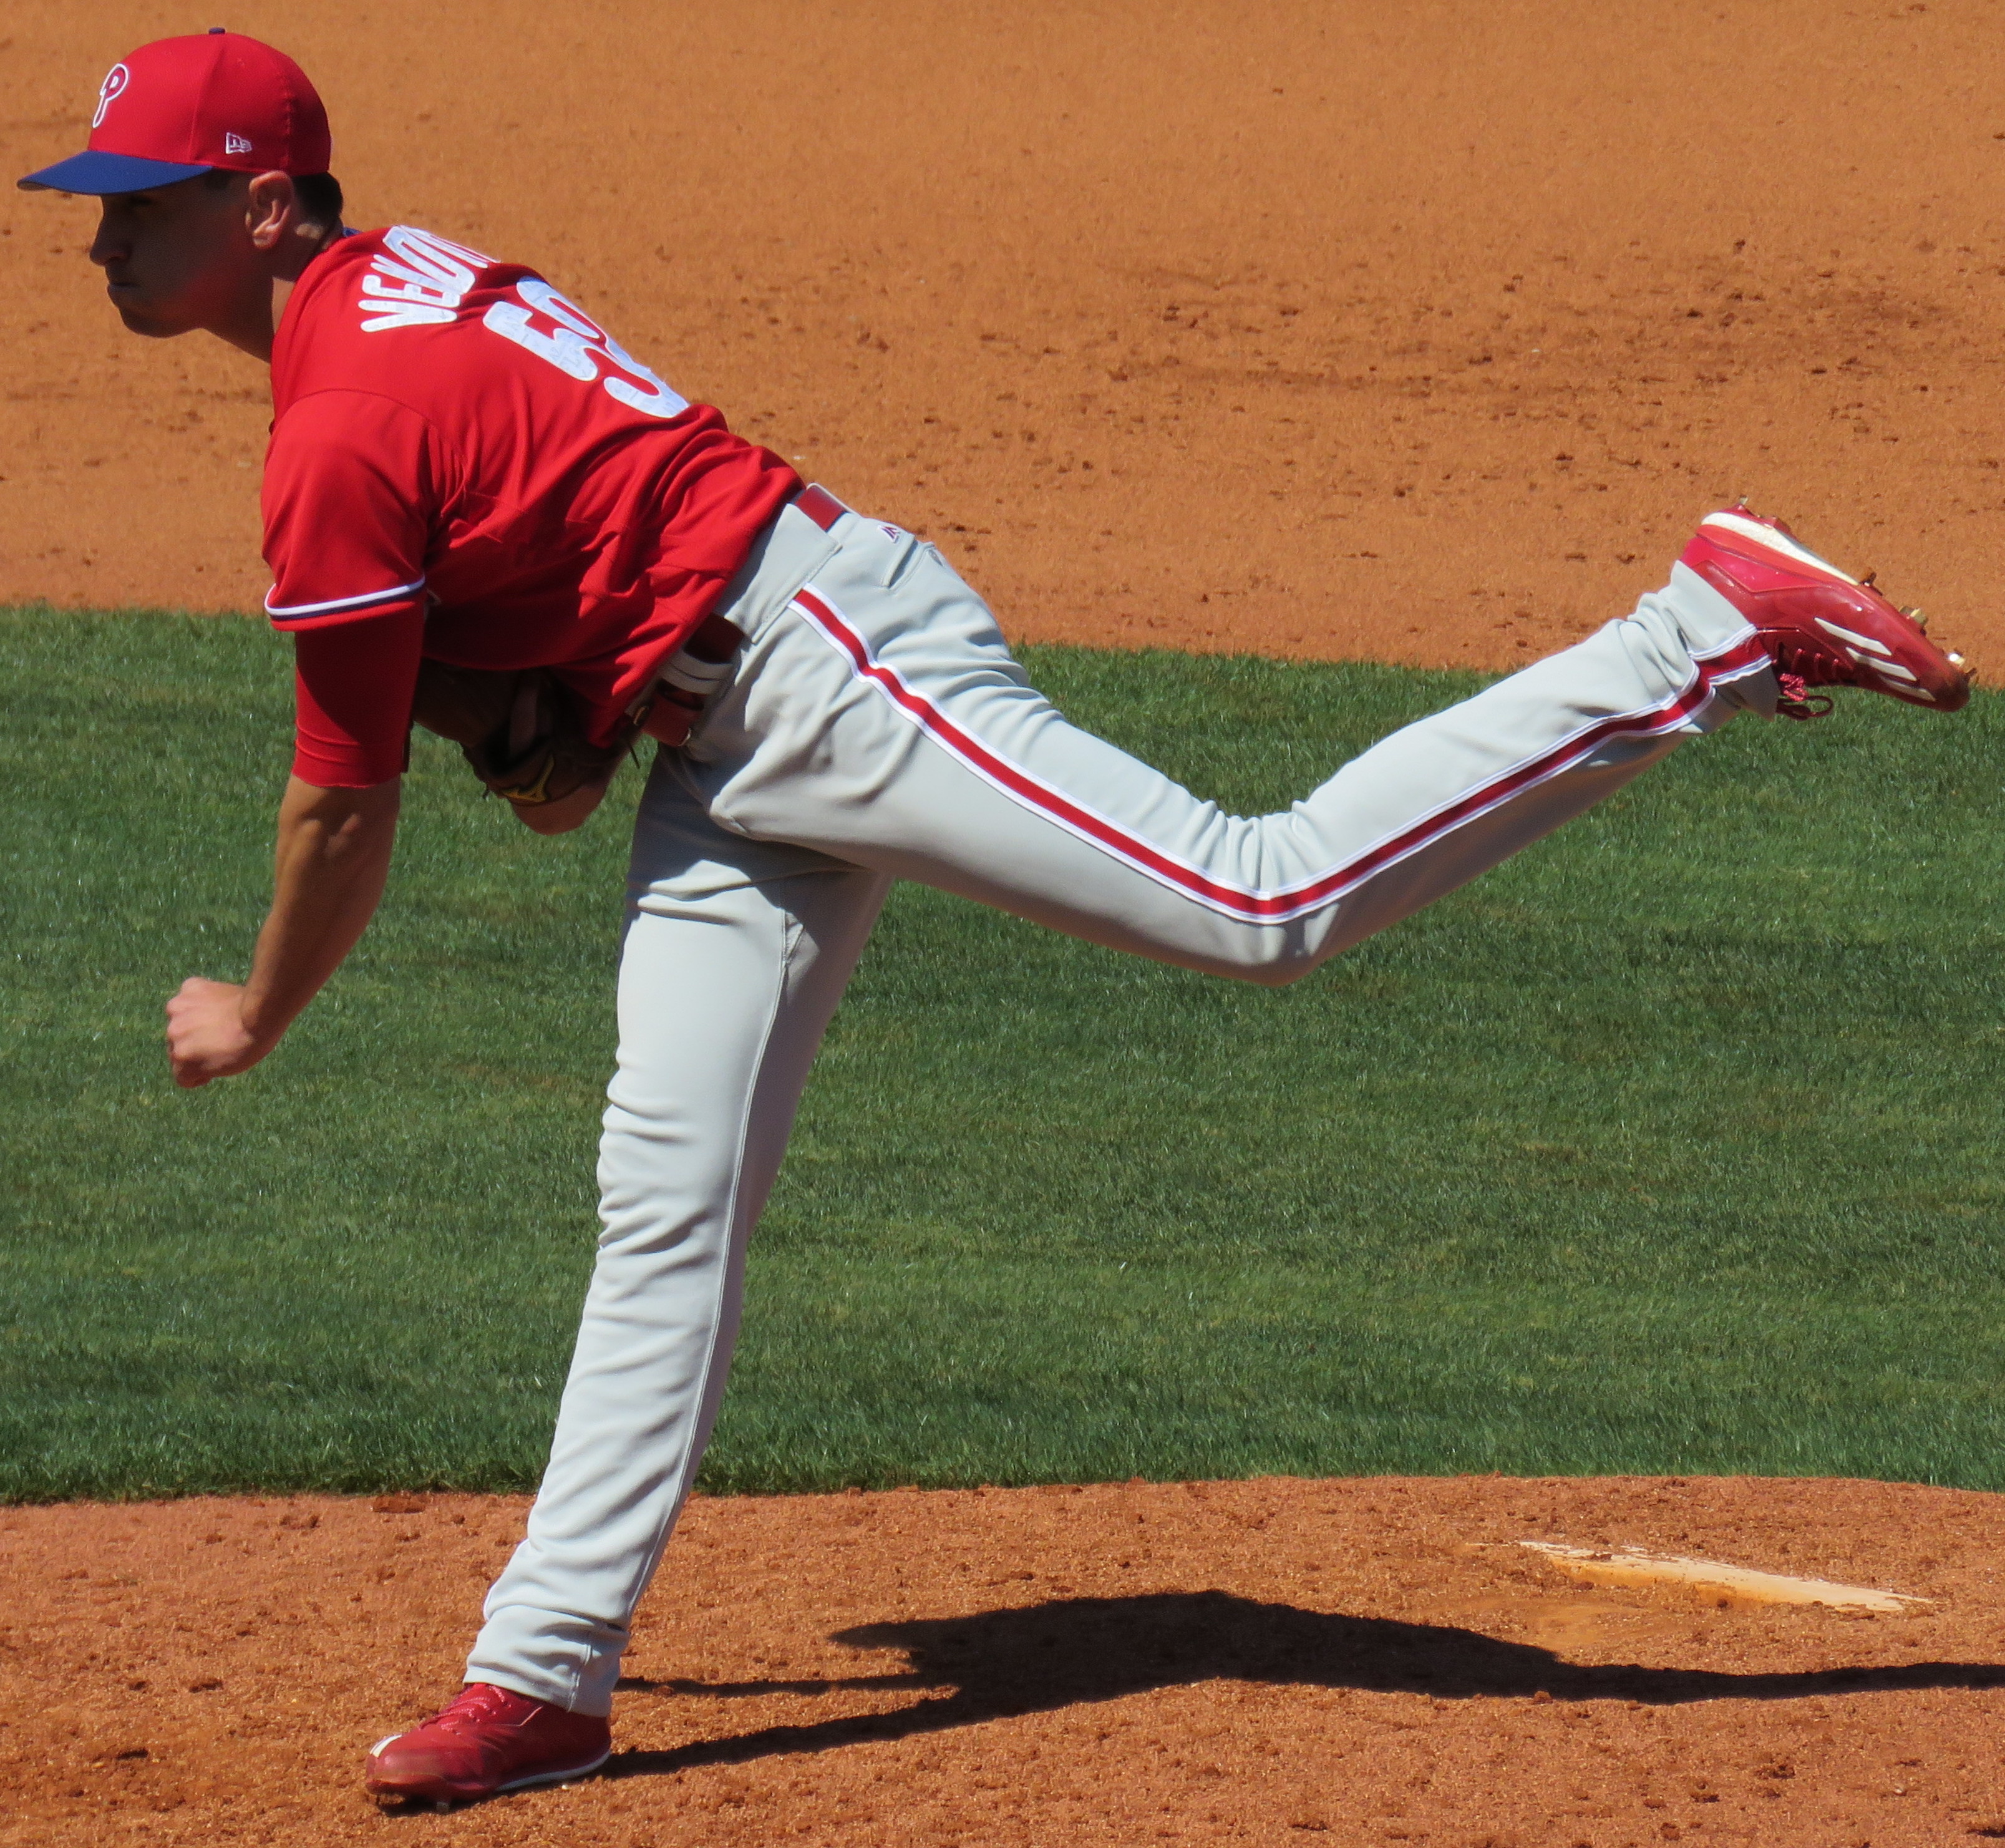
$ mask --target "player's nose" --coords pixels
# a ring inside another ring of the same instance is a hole
[[[88,258],[93,264],[102,268],[130,255],[129,241],[114,229],[107,211],[101,218],[100,225],[88,251]]]

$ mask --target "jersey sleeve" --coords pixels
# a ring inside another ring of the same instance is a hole
[[[262,495],[265,559],[276,578],[265,606],[275,626],[290,631],[309,631],[402,610],[423,608],[427,553],[441,503],[437,444],[427,421],[396,401],[367,392],[335,390],[311,394],[288,408],[275,425],[266,462]]]
[[[396,778],[406,766],[413,702],[424,638],[423,610],[406,607],[305,631],[295,637],[297,726],[293,775],[317,788],[370,788]]]

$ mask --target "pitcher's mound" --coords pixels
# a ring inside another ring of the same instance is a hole
[[[2005,1837],[2005,1620],[1995,1572],[2005,1548],[2005,1497],[1861,1482],[1491,1477],[1113,1486],[697,1501],[636,1628],[606,1776],[444,1817],[378,1813],[359,1792],[362,1754],[450,1696],[486,1583],[521,1530],[522,1500],[465,1496],[228,1500],[0,1509],[0,1839],[10,1843],[416,1840],[532,1844],[1071,1844],[1216,1841],[1620,1848],[1677,1841],[1927,1848]]]

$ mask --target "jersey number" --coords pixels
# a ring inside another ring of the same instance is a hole
[[[486,311],[483,325],[581,382],[600,381],[609,395],[629,407],[657,418],[674,418],[688,408],[687,402],[648,367],[634,358],[582,311],[546,282],[529,277],[514,286],[518,301],[497,300]],[[539,316],[553,324],[548,332],[535,324]]]

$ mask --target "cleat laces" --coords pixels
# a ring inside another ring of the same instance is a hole
[[[423,1723],[427,1727],[435,1727],[455,1734],[471,1734],[490,1722],[505,1722],[510,1716],[510,1708],[522,1698],[490,1684],[477,1683],[467,1685],[453,1701]]]
[[[1776,716],[1803,722],[1827,715],[1834,708],[1835,702],[1828,693],[1810,694],[1806,677],[1800,673],[1779,670],[1775,676],[1782,693],[1776,708]]]

